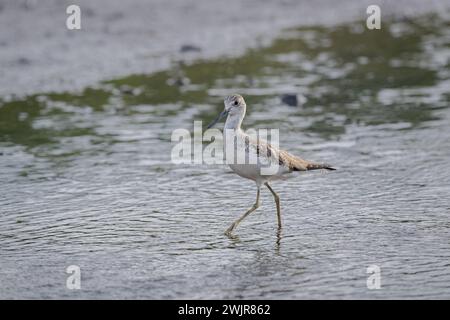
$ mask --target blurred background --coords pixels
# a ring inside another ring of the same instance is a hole
[[[227,1],[186,0],[76,1],[0,1],[0,298],[265,298],[450,298],[450,179],[448,173],[450,154],[450,31],[450,1],[377,1],[381,11],[381,30],[366,29],[368,1],[273,1],[269,0]],[[239,226],[237,239],[229,239],[221,234],[254,200],[254,184],[232,174],[226,166],[175,165],[170,162],[173,129],[193,129],[193,121],[211,121],[223,107],[223,97],[234,92],[244,95],[248,106],[245,128],[280,128],[280,146],[307,159],[332,163],[339,170],[331,173],[306,173],[272,187],[280,194],[285,227],[277,235],[275,209],[270,193],[262,193],[262,207]],[[81,7],[81,30],[66,29],[66,7],[73,3]],[[82,273],[81,291],[66,289],[67,266],[79,265]],[[381,267],[382,290],[368,290],[366,267],[375,264]]]

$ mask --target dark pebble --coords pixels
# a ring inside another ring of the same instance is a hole
[[[173,86],[177,86],[182,87],[180,86],[188,85],[190,84],[190,80],[189,78],[180,76],[180,77],[169,78],[166,82],[168,85]]]
[[[201,50],[201,48],[193,45],[182,45],[180,49],[180,52],[184,53],[187,52],[200,52]]]
[[[296,94],[283,94],[281,97],[281,102],[289,106],[298,106],[298,98]]]

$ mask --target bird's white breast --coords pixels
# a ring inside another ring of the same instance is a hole
[[[289,172],[283,167],[278,165],[278,159],[275,157],[268,157],[265,152],[257,152],[258,146],[255,141],[251,139],[244,133],[240,129],[232,132],[234,134],[226,133],[224,131],[224,152],[225,158],[231,169],[240,176],[253,180],[260,184],[270,180],[280,178],[283,174]],[[275,163],[277,164],[275,172],[269,174],[262,169],[267,167],[269,162]],[[261,150],[261,146],[259,146],[259,150]]]

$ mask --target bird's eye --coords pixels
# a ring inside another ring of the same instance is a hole
[[[234,101],[234,105],[237,106],[238,105],[238,101]]]

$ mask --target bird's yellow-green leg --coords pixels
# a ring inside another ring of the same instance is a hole
[[[257,192],[256,200],[253,206],[241,217],[231,224],[231,225],[225,232],[226,235],[231,235],[231,233],[238,225],[241,221],[251,213],[257,209],[260,205],[260,187],[258,187]]]
[[[280,203],[280,199],[278,195],[270,186],[267,182],[265,184],[270,191],[273,195],[275,200],[277,211],[278,224],[278,228],[280,228],[282,227],[281,216]]]

